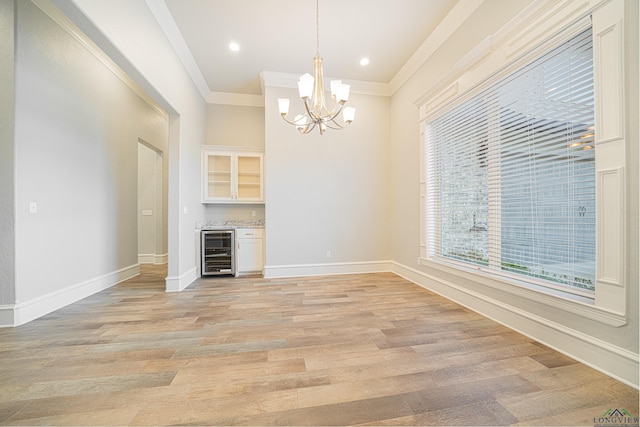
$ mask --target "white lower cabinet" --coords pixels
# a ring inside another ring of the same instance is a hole
[[[236,260],[237,264],[236,273],[241,274],[262,273],[264,266],[263,231],[263,229],[236,229],[235,237],[236,241]]]

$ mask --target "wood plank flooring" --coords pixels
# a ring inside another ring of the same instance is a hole
[[[23,326],[0,330],[0,425],[594,425],[594,419],[612,408],[622,408],[638,416],[638,391],[390,273],[283,279],[223,278],[199,280],[181,293],[164,293],[164,267],[142,266],[142,275]]]

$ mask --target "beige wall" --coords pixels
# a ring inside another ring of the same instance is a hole
[[[204,218],[204,208],[200,201],[200,148],[205,142],[206,120],[206,102],[189,75],[156,19],[158,2],[147,2],[143,0],[52,0],[66,14],[73,17],[76,24],[81,26],[103,50],[107,52],[150,97],[169,113],[169,146],[168,245],[169,259],[167,289],[174,291],[185,289],[196,277],[196,236],[194,232],[195,223]]]
[[[260,151],[264,151],[265,131],[265,112],[264,107],[207,104],[207,110],[206,133],[206,145],[229,146],[251,148]]]
[[[206,145],[229,147],[235,147],[263,152],[265,147],[265,111],[264,107],[234,105],[208,104],[207,109],[206,136]],[[204,216],[206,220],[222,221],[235,220],[243,221],[264,220],[265,216],[265,204],[206,204]]]
[[[289,265],[304,266],[335,263],[352,263],[389,260],[389,144],[389,101],[388,97],[352,94],[348,104],[357,108],[356,119],[348,129],[340,131],[327,131],[322,137],[317,130],[307,135],[302,135],[292,126],[283,121],[278,112],[277,97],[291,98],[291,112],[301,109],[295,89],[267,86],[265,96],[266,134],[265,147],[267,240],[266,245],[266,270]],[[330,259],[325,255],[328,250],[332,253]]]

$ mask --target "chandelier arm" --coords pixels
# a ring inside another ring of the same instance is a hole
[[[308,103],[308,98],[305,97],[303,100],[307,114],[307,118],[311,119],[312,124],[315,120],[315,116],[311,113]],[[293,125],[300,126],[295,120],[294,118],[294,121],[287,119],[286,115],[281,115],[282,118],[288,123]],[[309,123],[305,123],[305,127],[308,127]]]
[[[301,133],[306,134],[310,133],[316,126],[317,123],[316,122],[313,122],[306,124],[303,130],[300,130]]]
[[[281,116],[283,119],[284,120],[288,123],[294,125],[298,125],[295,122],[288,119],[287,119],[285,115],[281,115]]]
[[[315,127],[318,123],[316,121],[312,121],[304,125],[300,125],[294,121],[289,120],[285,115],[281,115],[282,119],[286,122],[299,128],[300,132],[304,134],[310,133]]]
[[[309,98],[307,97],[308,98],[304,98],[304,103],[307,114],[307,116],[312,120],[310,121],[315,121],[317,118],[312,112],[309,106],[308,102]]]
[[[336,130],[341,130],[346,128],[347,124],[343,125],[342,125],[334,120],[334,119],[331,120],[325,123],[328,128],[330,128]],[[333,125],[329,124],[332,123],[333,123]]]
[[[328,121],[326,120],[332,121],[340,114],[343,109],[344,105],[343,103],[336,103],[333,108],[331,112],[326,112],[328,113],[324,115],[320,118],[324,121]],[[337,107],[337,112],[336,110]]]

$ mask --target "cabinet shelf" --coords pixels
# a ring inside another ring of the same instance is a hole
[[[202,203],[263,203],[264,199],[263,188],[263,153],[245,151],[241,149],[236,150],[226,147],[222,149],[211,147],[203,147],[202,154]]]

